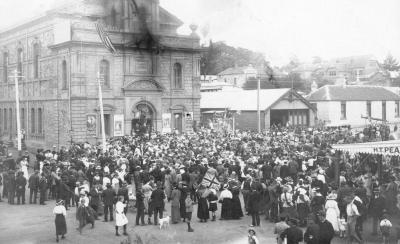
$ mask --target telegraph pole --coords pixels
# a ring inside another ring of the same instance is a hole
[[[14,70],[14,74],[12,77],[14,78],[15,84],[15,89],[16,107],[17,126],[17,146],[19,155],[21,155],[22,148],[21,141],[21,128],[20,117],[20,113],[19,94],[19,90],[18,79],[24,77],[18,75],[18,71],[16,70]]]
[[[98,72],[97,79],[98,83],[99,101],[100,110],[101,120],[101,127],[102,141],[102,145],[103,151],[105,154],[106,150],[106,138],[105,131],[104,116],[103,101],[102,97],[102,93],[101,82],[102,78],[100,74],[100,72]]]

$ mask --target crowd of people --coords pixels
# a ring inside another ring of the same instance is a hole
[[[307,243],[330,243],[335,234],[348,240],[362,243],[365,231],[364,224],[368,217],[372,218],[371,234],[381,233],[387,239],[391,229],[398,226],[393,218],[400,208],[400,203],[397,199],[398,185],[397,158],[358,154],[354,155],[337,153],[331,149],[331,145],[362,137],[348,129],[337,130],[273,128],[263,133],[243,132],[231,133],[217,132],[204,129],[188,134],[179,134],[116,137],[107,140],[107,150],[103,151],[101,146],[87,143],[76,143],[67,148],[63,147],[59,150],[37,150],[36,159],[29,159],[29,152],[15,160],[11,153],[3,160],[0,187],[1,198],[7,198],[9,204],[21,204],[25,204],[25,189],[29,187],[29,204],[36,204],[38,194],[40,204],[44,205],[46,200],[55,199],[57,204],[53,211],[56,217],[56,239],[64,238],[66,233],[65,215],[70,208],[76,206],[76,217],[80,234],[85,225],[90,224],[94,229],[96,220],[102,216],[104,221],[115,221],[115,234],[119,236],[119,228],[123,227],[123,234],[127,235],[128,209],[134,209],[136,213],[136,225],[155,225],[164,220],[165,211],[170,212],[171,224],[186,223],[188,232],[192,232],[192,213],[195,207],[200,224],[209,221],[234,221],[247,215],[251,216],[249,243],[258,243],[255,230],[264,218],[274,223],[277,243],[298,243],[303,240]],[[33,174],[28,174],[28,165],[33,165]],[[170,202],[171,210],[166,209],[165,202]]]

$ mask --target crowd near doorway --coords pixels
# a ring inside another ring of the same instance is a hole
[[[132,132],[137,135],[144,135],[152,132],[155,113],[152,107],[148,104],[144,103],[139,103],[141,104],[136,105],[133,111],[134,115],[134,117],[131,122],[132,128]]]

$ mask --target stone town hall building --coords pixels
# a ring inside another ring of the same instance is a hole
[[[36,148],[67,145],[72,141],[99,142],[101,137],[100,111],[99,106],[97,77],[102,77],[102,88],[106,137],[153,131],[168,132],[175,129],[181,132],[191,130],[200,117],[199,105],[200,99],[200,54],[199,37],[195,34],[196,26],[191,26],[192,34],[187,36],[178,35],[177,30],[183,23],[159,5],[159,0],[58,0],[58,5],[40,16],[22,24],[7,29],[0,33],[0,135],[3,140],[16,140],[15,82],[12,76],[15,69],[23,76],[19,81],[21,126],[24,131],[26,145]],[[110,52],[102,42],[96,28],[96,22],[101,24],[114,45],[116,52]]]

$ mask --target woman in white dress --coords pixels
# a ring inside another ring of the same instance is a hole
[[[340,211],[338,207],[338,204],[336,200],[337,199],[337,195],[335,193],[331,193],[327,196],[327,200],[325,205],[326,213],[326,220],[328,220],[332,225],[335,232],[339,232],[339,227]]]
[[[22,161],[20,163],[21,167],[21,171],[22,171],[24,176],[27,180],[29,179],[28,172],[28,162],[26,157],[24,157]]]
[[[118,226],[119,227],[123,226],[123,235],[127,235],[127,226],[128,220],[124,212],[124,207],[125,209],[126,205],[127,204],[123,203],[124,198],[125,197],[121,196],[118,198],[118,202],[117,202],[115,207],[116,215],[115,219],[116,221],[115,229],[116,231],[116,236],[119,236],[118,230]]]

